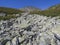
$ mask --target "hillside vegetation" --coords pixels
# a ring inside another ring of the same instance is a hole
[[[19,12],[19,14],[23,12],[24,11],[22,11],[18,9],[10,8],[4,7],[0,7],[0,12],[3,12],[7,14],[18,14]]]
[[[3,17],[5,16],[0,16],[0,20],[8,20],[12,18],[16,18],[16,16],[14,15],[9,15],[7,16]]]
[[[60,4],[52,6],[51,7],[47,9],[42,11],[38,11],[30,12],[32,14],[40,14],[41,15],[54,17],[55,16],[60,16]]]
[[[55,17],[56,16],[60,16],[60,4],[56,5],[54,5],[45,10],[41,10],[37,8],[31,7],[26,7],[21,9],[17,9],[4,7],[0,7],[0,14],[2,12],[6,13],[6,16],[5,17],[1,16],[0,15],[0,20],[3,20],[1,19],[5,20],[13,18],[16,18],[16,16],[12,14],[20,14],[26,11],[27,12],[31,12],[28,14],[37,14],[47,16]]]
[[[12,18],[16,18],[16,15],[12,15],[15,14],[20,14],[24,12],[25,11],[22,11],[17,9],[4,7],[0,7],[0,13],[5,13],[7,15],[5,16],[0,16],[0,20],[8,20]]]

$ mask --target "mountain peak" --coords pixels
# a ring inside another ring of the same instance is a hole
[[[28,12],[33,11],[40,11],[40,9],[32,6],[26,6],[28,7],[20,8],[20,10]]]

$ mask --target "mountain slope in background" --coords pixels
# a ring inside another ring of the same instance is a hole
[[[20,8],[20,10],[27,12],[39,11],[41,10],[41,9],[33,7],[34,6],[26,6],[28,7]]]
[[[45,10],[42,10],[38,8],[36,8],[32,6],[28,6],[23,8],[20,8],[20,9],[13,9],[14,8],[0,7],[0,14],[1,12],[6,13],[7,15],[9,15],[9,16],[2,17],[0,16],[0,19],[3,19],[4,18],[5,19],[6,18],[7,19],[7,17],[8,17],[9,20],[12,17],[12,18],[15,17],[15,15],[13,17],[12,16],[14,14],[28,13],[29,12],[29,14],[39,14],[39,15],[43,15],[43,16],[51,16],[51,17],[60,16],[60,4],[49,7],[48,9]],[[10,16],[11,16],[11,17]],[[9,18],[10,17],[10,18]]]
[[[33,14],[40,14],[41,15],[54,17],[55,16],[60,16],[60,4],[56,4],[58,5],[54,5],[45,10],[35,11],[29,13]]]
[[[48,8],[49,9],[53,9],[60,10],[60,4],[56,4],[58,5],[54,5]]]
[[[0,7],[0,12],[5,12],[3,13],[12,14],[21,13],[24,12],[18,9],[10,8],[4,7]]]
[[[54,16],[52,17],[56,16],[60,16],[60,4],[56,5],[54,5],[50,7],[46,10],[42,11],[42,14],[49,16]]]

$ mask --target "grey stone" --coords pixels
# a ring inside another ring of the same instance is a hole
[[[28,15],[28,13],[25,13],[21,15],[21,16],[14,19],[6,20],[5,21],[3,20],[0,21],[0,29],[1,27],[0,32],[0,45],[60,45],[60,21],[59,17],[53,17],[53,18],[40,15],[34,14],[33,15],[31,14]]]

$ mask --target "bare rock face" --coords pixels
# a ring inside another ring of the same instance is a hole
[[[59,17],[55,17],[51,18],[51,17],[42,16],[35,14],[31,15],[27,15],[26,13],[20,17],[17,17],[17,18],[4,21],[2,19],[0,22],[0,45],[60,45],[60,21]]]

